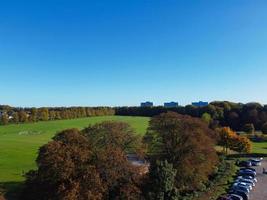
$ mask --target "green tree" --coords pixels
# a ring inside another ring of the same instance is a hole
[[[148,193],[148,199],[153,200],[175,200],[178,198],[178,194],[177,190],[175,186],[175,179],[177,172],[177,170],[173,168],[173,165],[169,163],[165,160],[166,161],[156,161],[156,163],[152,164],[149,173],[149,186],[150,190]]]
[[[208,113],[203,113],[202,117],[201,118],[202,120],[208,124],[210,124],[212,120],[211,115]]]

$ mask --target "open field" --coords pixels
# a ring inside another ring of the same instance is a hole
[[[64,129],[73,128],[78,128],[80,129],[92,124],[103,121],[112,120],[126,122],[130,124],[135,130],[139,134],[144,134],[148,125],[149,118],[143,117],[135,117],[113,116],[105,116],[103,117],[95,117],[78,119],[66,120],[55,121],[41,122],[30,124],[20,124],[16,125],[0,126],[0,182],[17,182],[23,180],[23,173],[35,168],[35,159],[37,155],[38,149],[40,146],[48,142],[55,134],[55,133]]]

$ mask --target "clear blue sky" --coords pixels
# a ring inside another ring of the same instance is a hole
[[[0,2],[0,104],[9,104],[15,106],[62,106],[81,105],[85,106],[108,105],[137,105],[142,101],[149,100],[157,104],[161,104],[166,101],[177,101],[182,104],[187,104],[196,100],[226,100],[242,102],[258,101],[262,103],[267,103],[267,1],[249,0],[200,1],[180,0],[97,0],[93,1],[65,0],[24,1],[18,0],[9,0]]]

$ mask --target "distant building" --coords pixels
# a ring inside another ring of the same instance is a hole
[[[148,102],[143,102],[141,103],[141,107],[153,107],[153,102],[146,101]]]
[[[198,107],[202,107],[207,106],[210,104],[208,102],[204,102],[200,101],[198,102],[192,102],[192,105]]]
[[[178,107],[179,103],[178,105],[178,102],[166,102],[165,104],[164,102],[164,107],[169,108]]]

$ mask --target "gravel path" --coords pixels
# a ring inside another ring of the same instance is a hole
[[[263,162],[262,160],[262,165],[260,167],[256,167],[257,172],[257,176],[258,182],[253,190],[250,195],[250,200],[267,200],[267,174],[263,174],[263,169],[264,167],[267,171],[267,162],[265,159]]]

